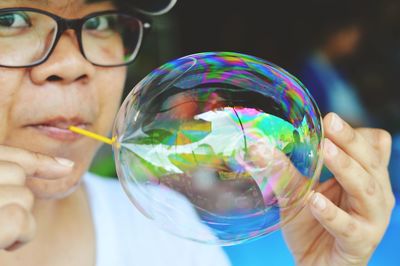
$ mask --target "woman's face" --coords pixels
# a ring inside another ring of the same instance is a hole
[[[52,181],[28,177],[27,184],[34,192],[36,196],[44,198],[57,198],[62,197],[73,191],[77,186],[81,177],[87,169],[99,145],[96,141],[75,135],[65,129],[70,125],[80,126],[102,135],[107,135],[112,126],[115,114],[118,108],[126,76],[126,67],[118,67],[110,68],[94,66],[85,59],[80,52],[78,42],[74,32],[69,30],[62,36],[49,59],[36,67],[12,69],[0,67],[0,144],[24,149],[48,155],[67,158],[75,162],[74,170],[72,174],[59,180]],[[0,8],[13,7],[32,7],[45,10],[65,18],[79,18],[93,12],[112,9],[113,5],[109,2],[100,2],[89,4],[79,0],[45,0],[41,1],[21,0],[7,0],[0,2]]]

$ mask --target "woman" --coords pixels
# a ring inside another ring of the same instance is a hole
[[[85,173],[99,145],[97,142],[70,133],[67,128],[74,125],[105,135],[110,131],[119,103],[126,75],[126,67],[136,56],[145,24],[139,19],[140,15],[129,16],[118,13],[101,13],[106,10],[114,10],[120,6],[107,1],[98,2],[79,0],[60,1],[56,0],[31,1],[27,0],[8,0],[0,2],[0,78],[1,82],[0,99],[1,130],[0,137],[0,231],[0,265],[227,265],[227,260],[219,249],[181,240],[160,231],[133,210],[118,188],[116,181],[103,181]],[[385,131],[369,129],[353,129],[334,114],[325,118],[327,136],[326,145],[326,163],[337,178],[330,182],[321,184],[309,201],[307,207],[285,231],[286,238],[296,260],[306,265],[365,265],[385,231],[394,202],[386,169],[390,151],[390,137]],[[120,34],[113,34],[111,24],[121,29]],[[169,8],[173,1],[161,1]],[[85,185],[79,185],[85,175]],[[158,13],[162,8],[152,12]]]

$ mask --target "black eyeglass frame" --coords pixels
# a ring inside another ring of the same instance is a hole
[[[79,19],[67,19],[46,11],[40,9],[25,7],[18,7],[14,8],[6,8],[0,9],[0,13],[25,11],[34,12],[45,15],[52,18],[57,24],[57,30],[52,46],[44,57],[36,62],[27,65],[19,66],[9,66],[0,64],[0,67],[11,68],[30,68],[44,63],[51,55],[64,32],[70,29],[74,30],[77,38],[80,51],[84,58],[93,65],[103,67],[117,67],[129,65],[135,60],[141,48],[144,36],[146,32],[150,31],[152,23],[151,19],[139,13],[133,12],[125,12],[118,10],[108,10],[91,13]],[[137,19],[140,25],[140,37],[138,41],[137,46],[130,61],[121,64],[113,65],[107,65],[97,64],[88,59],[84,51],[82,41],[82,28],[85,22],[94,17],[102,15],[107,15],[110,14],[114,14],[133,17]]]

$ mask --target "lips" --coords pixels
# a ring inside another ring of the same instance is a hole
[[[52,118],[38,123],[28,125],[28,127],[32,128],[38,131],[42,134],[46,135],[46,136],[59,141],[75,141],[81,138],[82,136],[78,134],[71,132],[68,128],[71,126],[73,126],[87,129],[90,125],[90,123],[79,117],[69,118],[61,117]]]

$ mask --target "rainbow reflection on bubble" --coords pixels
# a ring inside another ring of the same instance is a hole
[[[239,243],[265,235],[279,228],[291,220],[303,207],[304,200],[319,178],[322,162],[322,120],[317,106],[303,85],[295,78],[277,66],[255,57],[236,53],[221,52],[217,53],[203,53],[187,56],[168,63],[153,71],[136,86],[123,103],[116,120],[113,133],[120,145],[114,146],[118,175],[128,196],[141,212],[166,230],[176,235],[201,242],[228,245]]]

